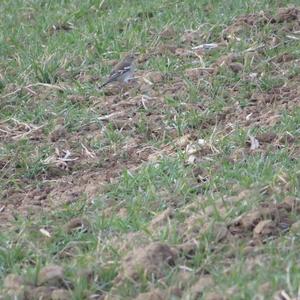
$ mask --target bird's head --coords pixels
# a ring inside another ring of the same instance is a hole
[[[131,52],[129,53],[125,56],[125,58],[126,60],[131,62],[133,61],[138,57],[139,53],[135,52]]]

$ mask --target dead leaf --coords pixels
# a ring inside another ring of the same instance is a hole
[[[50,238],[51,237],[51,233],[50,235],[49,231],[45,230],[47,229],[41,228],[39,231],[45,236]]]

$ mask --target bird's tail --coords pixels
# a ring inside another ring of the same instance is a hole
[[[102,84],[98,86],[99,91],[101,89],[109,83],[109,81],[107,81]]]

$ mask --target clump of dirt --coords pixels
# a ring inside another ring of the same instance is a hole
[[[131,232],[121,236],[117,236],[113,237],[110,241],[119,251],[123,253],[127,253],[133,251],[133,249],[141,247],[145,248],[150,243],[150,239],[145,233],[141,232]]]
[[[0,294],[0,298],[1,296],[5,296],[13,298],[18,298],[23,299],[25,295],[26,290],[25,285],[25,283],[22,277],[15,274],[9,274],[4,278],[3,285],[3,295]]]
[[[215,73],[215,69],[213,68],[190,68],[192,69],[187,69],[185,72],[187,77],[192,80],[195,81],[201,78],[206,78],[214,74]]]
[[[242,238],[247,237],[247,236],[251,238],[251,236],[256,240],[266,241],[269,237],[276,237],[279,233],[286,232],[290,228],[294,221],[291,215],[291,210],[298,214],[300,213],[299,205],[299,201],[295,199],[286,198],[283,203],[275,204],[265,203],[260,205],[260,207],[240,216],[231,222],[228,227],[229,230],[232,235]]]
[[[69,234],[70,234],[75,231],[77,231],[86,232],[90,230],[90,225],[89,221],[85,218],[78,218],[78,217],[70,220],[65,226],[65,231]]]
[[[42,286],[40,285],[60,286],[63,284],[64,272],[63,268],[61,266],[55,265],[52,265],[42,268],[40,271],[37,278],[37,285]]]
[[[295,31],[299,29],[300,23],[300,10],[296,7],[290,7],[288,8],[279,8],[277,14],[273,16],[266,12],[262,11],[258,13],[250,14],[237,17],[235,21],[222,32],[222,38],[226,40],[236,39],[239,40],[238,36],[246,29],[260,28],[268,24],[272,24],[274,27],[274,31],[277,31],[278,29],[276,26],[281,23],[284,23],[288,25],[281,30]]]
[[[166,293],[158,289],[155,289],[149,292],[139,294],[134,300],[162,300],[166,299]]]
[[[214,285],[214,281],[211,275],[204,275],[199,278],[196,283],[194,283],[188,291],[188,295],[192,297],[192,299],[198,299],[203,296],[203,294],[204,290]]]
[[[62,125],[57,125],[54,129],[50,134],[50,141],[52,142],[56,142],[60,139],[65,138],[67,134],[66,128]]]
[[[176,30],[171,26],[168,26],[166,27],[159,33],[160,37],[165,38],[163,39],[167,39],[174,38],[177,34]]]
[[[170,219],[174,216],[174,212],[175,213],[173,209],[169,207],[166,210],[159,214],[154,218],[153,218],[148,227],[150,231],[156,231],[161,227],[168,223]]]
[[[297,21],[299,25],[300,23],[300,9],[299,9],[295,7],[291,7],[287,8],[280,8],[278,11],[277,15],[275,16],[275,20],[280,23],[283,22],[288,22]]]
[[[69,291],[61,287],[65,287],[64,271],[62,267],[55,265],[50,265],[52,266],[47,266],[41,269],[39,273],[38,273],[36,285],[30,282],[26,282],[22,277],[14,274],[8,274],[4,280],[4,285],[3,296],[6,297],[22,299],[26,300],[39,299],[66,300],[71,299],[71,295]]]
[[[265,25],[271,22],[274,22],[272,17],[264,12],[260,12],[262,13],[250,14],[237,17],[235,21],[222,32],[222,38],[226,40],[229,40],[240,34],[244,29],[246,27],[250,28],[255,26],[256,27],[260,27]]]
[[[116,279],[116,283],[120,283],[127,279],[131,279],[137,281],[142,274],[155,277],[156,279],[161,278],[164,274],[165,269],[169,266],[174,266],[178,254],[176,250],[165,244],[156,242],[152,243],[145,247],[137,248],[130,252],[123,260],[121,265],[121,269]]]

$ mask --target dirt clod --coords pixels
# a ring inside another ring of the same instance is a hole
[[[214,70],[213,68],[194,68],[190,69],[187,69],[185,72],[187,77],[192,80],[196,80],[202,77],[209,76],[212,74],[213,74]]]
[[[38,287],[28,290],[28,292],[26,295],[26,299],[39,300],[52,300],[52,292],[56,289],[52,287],[40,286],[42,287]]]
[[[67,132],[64,126],[60,125],[56,126],[54,130],[51,132],[50,136],[50,140],[53,142],[55,142],[62,138],[64,138],[66,136]]]
[[[261,285],[260,285],[258,289],[259,293],[263,294],[261,295],[265,295],[271,292],[269,291],[272,291],[272,287],[270,282],[266,282],[264,283]]]
[[[5,296],[10,297],[6,299],[19,299],[21,300],[25,299],[26,289],[24,285],[24,283],[23,278],[15,274],[10,274],[6,276],[3,283],[3,291]]]
[[[291,8],[281,8],[279,9],[277,14],[275,18],[277,22],[281,23],[282,22],[289,22],[297,20],[300,21],[300,11],[298,8],[294,7],[289,7]]]
[[[261,143],[270,143],[277,138],[277,134],[273,132],[266,132],[261,134],[260,134],[256,136],[256,139]]]
[[[220,293],[214,292],[211,292],[207,293],[207,294],[204,299],[207,300],[225,300],[226,298],[222,295]]]
[[[164,77],[164,76],[161,72],[155,71],[156,72],[152,71],[154,72],[149,72],[146,77],[149,80],[153,83],[159,83],[163,81]]]
[[[84,218],[73,218],[67,223],[65,227],[65,231],[70,234],[71,233],[76,230],[79,231],[85,232],[89,230],[90,228],[90,223]]]
[[[213,235],[214,241],[218,243],[226,239],[230,233],[229,232],[226,225],[220,222],[217,222],[213,223],[210,229],[211,234]]]
[[[200,30],[186,30],[181,37],[181,39],[180,39],[183,44],[193,44],[198,43],[202,40],[203,34]]]
[[[57,265],[50,265],[41,269],[38,275],[37,282],[38,285],[43,285],[60,286],[64,277],[64,271],[62,267]]]
[[[187,241],[177,246],[177,249],[181,252],[187,257],[190,257],[194,255],[198,246],[197,242],[194,240],[190,240],[192,241]]]
[[[158,228],[168,222],[169,218],[170,220],[174,214],[174,210],[171,208],[167,208],[166,210],[156,216],[151,222],[149,226],[150,231],[151,230],[154,230]]]
[[[164,269],[168,266],[174,265],[177,257],[177,251],[168,246],[168,245],[156,242],[149,245],[148,246],[135,249],[130,253],[126,256],[122,263],[122,267],[120,272],[117,278],[117,282],[124,280],[122,279],[130,278],[134,280],[138,280],[141,273],[158,278],[162,277],[164,273]]]
[[[291,227],[290,231],[295,234],[300,235],[300,221],[296,221],[298,222],[293,223]]]
[[[214,283],[213,279],[210,275],[206,275],[199,278],[197,282],[191,287],[190,292],[193,296],[193,299],[199,299],[199,297],[201,297],[203,292],[206,288],[211,287]]]
[[[242,71],[243,71],[244,67],[243,64],[236,62],[235,63],[231,63],[228,65],[231,70],[235,73],[237,74],[238,73]]]
[[[154,289],[154,290],[144,293],[139,294],[135,299],[136,300],[164,300],[166,296],[164,292],[158,289]]]
[[[253,234],[254,238],[264,238],[275,235],[278,231],[276,227],[276,224],[271,220],[262,220],[264,221],[260,221],[256,226],[253,231]]]
[[[24,285],[24,282],[22,277],[15,274],[10,274],[6,276],[3,283],[4,288],[10,289],[14,289],[19,287],[20,286]]]
[[[72,298],[69,291],[64,289],[58,289],[54,290],[51,294],[51,299],[54,300],[67,300],[72,299]]]
[[[169,26],[165,28],[160,32],[159,36],[160,35],[163,38],[168,39],[174,37],[176,35],[176,31],[173,27]]]

